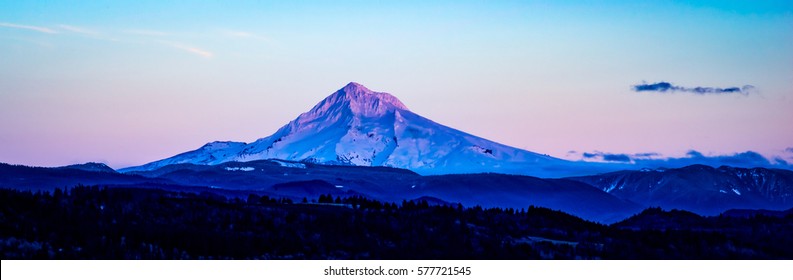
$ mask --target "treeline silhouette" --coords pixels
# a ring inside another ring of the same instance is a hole
[[[47,193],[0,189],[0,258],[5,259],[793,259],[793,215],[774,217],[758,215],[749,218],[719,217],[702,217],[686,212],[649,209],[625,221],[609,226],[586,221],[559,211],[535,207],[524,209],[487,209],[458,205],[431,205],[426,201],[381,202],[358,196],[346,197],[321,196],[300,201],[251,194],[246,199],[225,197],[210,193],[175,192],[155,189],[91,187],[81,186]]]

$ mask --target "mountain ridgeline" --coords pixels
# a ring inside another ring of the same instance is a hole
[[[253,194],[287,198],[298,201],[306,197],[314,197],[324,194],[344,197],[361,196],[384,202],[400,202],[404,200],[432,200],[474,206],[522,209],[533,205],[560,210],[592,221],[616,222],[641,210],[640,205],[615,197],[581,182],[563,179],[544,179],[526,176],[498,174],[459,174],[423,176],[409,170],[383,167],[342,166],[272,160],[258,160],[247,162],[228,162],[215,165],[176,164],[149,171],[141,171],[116,174],[69,169],[14,166],[0,164],[0,187],[25,190],[50,190],[77,185],[132,186],[142,188],[157,188],[182,191],[209,192],[224,196],[241,197]]]
[[[793,172],[786,170],[755,168],[751,169],[726,167],[714,168],[698,165],[675,169],[624,171],[591,176],[560,179],[548,179],[526,176],[489,173],[474,174],[421,175],[409,170],[385,167],[341,166],[279,160],[259,160],[247,162],[228,162],[215,165],[175,164],[148,171],[117,173],[66,168],[48,168],[17,166],[0,164],[0,188],[27,190],[48,190],[79,185],[127,186],[197,192],[208,192],[231,197],[244,197],[250,194],[287,198],[295,200],[327,194],[342,197],[360,196],[383,202],[400,202],[404,200],[427,200],[442,203],[458,203],[470,207],[474,206],[521,209],[531,206],[544,207],[569,213],[591,221],[606,223],[618,222],[648,207],[686,210],[702,215],[715,215],[731,209],[750,209],[785,210],[793,207]]]
[[[648,207],[661,207],[665,209],[683,209],[705,215],[715,215],[730,209],[739,208],[754,209],[784,210],[793,207],[793,171],[781,169],[753,168],[738,168],[723,166],[718,168],[702,165],[694,165],[683,168],[631,171],[622,171],[590,176],[570,178],[593,186],[619,198],[635,202]]]

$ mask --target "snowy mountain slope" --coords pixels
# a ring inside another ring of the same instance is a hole
[[[208,143],[196,150],[183,153],[177,155],[169,158],[153,162],[140,166],[121,169],[118,171],[123,172],[154,170],[168,165],[188,163],[196,164],[211,165],[222,163],[228,161],[227,158],[234,156],[246,146],[246,143],[239,142],[221,141]]]
[[[491,172],[522,174],[544,177],[556,177],[576,174],[580,175],[581,163],[574,163],[492,142],[434,122],[411,111],[395,97],[387,93],[372,91],[361,85],[353,82],[332,94],[271,135],[248,144],[236,142],[214,142],[192,151],[137,167],[122,169],[122,172],[150,170],[170,164],[187,163],[212,165],[232,161],[247,161],[265,159],[279,159],[341,165],[374,166],[385,166],[409,169],[424,174],[468,173]],[[589,168],[597,164],[587,164]]]

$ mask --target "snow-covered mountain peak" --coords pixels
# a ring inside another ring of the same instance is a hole
[[[368,94],[372,94],[374,92],[364,86],[363,85],[356,82],[350,82],[341,89],[341,91],[348,92],[360,92]]]
[[[311,115],[320,115],[327,116],[328,114],[351,113],[356,116],[363,117],[380,117],[398,110],[409,110],[399,99],[388,93],[373,91],[360,84],[351,81],[349,84],[335,92],[320,102],[306,114]]]
[[[307,112],[303,113],[271,135],[249,143],[227,142],[212,142],[194,151],[184,153],[139,167],[129,168],[124,171],[149,170],[171,164],[183,163],[204,164],[217,164],[230,161],[247,161],[269,159],[363,166],[384,166],[410,169],[423,174],[494,172],[528,174],[536,176],[557,176],[570,173],[571,167],[569,163],[562,160],[507,146],[491,141],[436,123],[409,110],[400,100],[388,93],[372,91],[360,84],[351,82],[325,98]]]

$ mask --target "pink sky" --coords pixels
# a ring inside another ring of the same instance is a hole
[[[494,141],[540,153],[577,160],[582,152],[633,153],[655,152],[670,157],[684,156],[691,149],[712,156],[752,151],[793,162],[793,152],[784,152],[793,145],[793,51],[793,8],[789,3],[733,6],[729,2],[701,6],[662,2],[614,4],[426,3],[419,9],[409,5],[347,4],[330,5],[226,4],[215,7],[197,7],[188,14],[176,4],[119,2],[114,5],[42,5],[24,2],[0,2],[0,162],[48,167],[97,160],[116,168],[142,164],[194,149],[213,140],[253,141],[268,135],[350,81],[359,82],[373,90],[392,93],[415,112],[437,122]],[[727,87],[753,85],[758,90],[751,94],[698,95],[689,93],[632,92],[633,84],[662,81],[688,87]],[[155,16],[139,11],[158,10]]]

